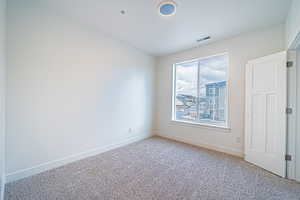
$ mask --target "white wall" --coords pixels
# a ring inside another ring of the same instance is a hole
[[[53,161],[63,164],[60,159],[75,155],[82,157],[82,152],[96,151],[111,147],[106,145],[117,144],[135,136],[145,137],[150,135],[152,126],[152,112],[154,65],[154,59],[138,50],[114,39],[105,36],[89,27],[77,24],[66,18],[60,17],[48,10],[40,7],[32,1],[9,0],[8,5],[8,13],[7,96],[7,147],[6,156],[9,158],[6,163],[6,170],[8,181],[13,180],[56,165]]]
[[[3,184],[5,160],[5,101],[5,50],[5,26],[6,18],[5,20],[6,1],[4,0],[0,0],[0,200],[3,194]]]
[[[6,18],[6,1],[4,0],[0,0],[0,199],[2,199],[4,195],[5,169],[5,62],[6,58],[5,51],[5,40]]]
[[[298,33],[300,33],[300,1],[298,0],[293,0],[291,4],[290,10],[287,18],[286,27],[286,45],[289,49],[296,38]],[[299,38],[300,36],[300,35],[298,36]]]
[[[242,156],[244,151],[244,119],[245,65],[248,60],[268,55],[276,52],[283,51],[285,46],[284,35],[284,24],[279,26],[271,27],[267,29],[245,34],[229,39],[213,43],[208,45],[171,55],[159,58],[157,61],[156,76],[156,113],[155,130],[156,134],[176,139],[190,143],[237,155]],[[225,130],[217,128],[210,128],[198,126],[184,125],[185,124],[171,121],[172,76],[172,67],[173,63],[181,62],[187,60],[219,54],[224,52],[228,52],[230,61],[229,74],[229,122],[230,130]],[[237,142],[240,138],[241,142]]]

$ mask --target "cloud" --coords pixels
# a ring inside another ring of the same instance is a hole
[[[192,83],[188,81],[181,80],[177,80],[176,83],[176,92],[182,94],[192,95],[196,96],[197,92],[197,83]]]
[[[222,70],[217,70],[207,67],[201,67],[200,72],[200,81],[201,83],[205,83],[218,82],[226,80],[226,71]]]
[[[209,83],[219,82],[226,81],[227,77],[226,75],[227,71],[228,63],[228,58],[225,54],[224,56],[213,57],[205,59],[199,61],[200,67],[200,93],[203,94],[205,93],[205,85]],[[176,90],[182,94],[188,94],[197,95],[197,86],[198,66],[198,62],[192,62],[190,63],[186,63],[177,65],[176,72]]]
[[[197,80],[198,66],[196,62],[195,64],[188,65],[183,65],[177,66],[176,71],[176,78],[177,80],[181,80],[193,82],[197,82]]]

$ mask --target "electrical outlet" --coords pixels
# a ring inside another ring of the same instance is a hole
[[[236,143],[241,143],[241,138],[240,137],[236,137]]]
[[[128,131],[130,133],[132,133],[132,128],[129,128]]]

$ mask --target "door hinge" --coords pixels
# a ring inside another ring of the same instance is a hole
[[[291,108],[286,108],[286,114],[292,114],[293,113],[293,109]]]
[[[285,160],[287,161],[291,161],[292,160],[292,156],[287,154],[285,156]]]
[[[293,66],[293,62],[292,61],[288,61],[287,64],[287,66],[288,68]]]

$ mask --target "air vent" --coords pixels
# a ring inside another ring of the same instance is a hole
[[[211,37],[209,36],[207,36],[196,40],[197,42],[201,42],[211,39]]]

